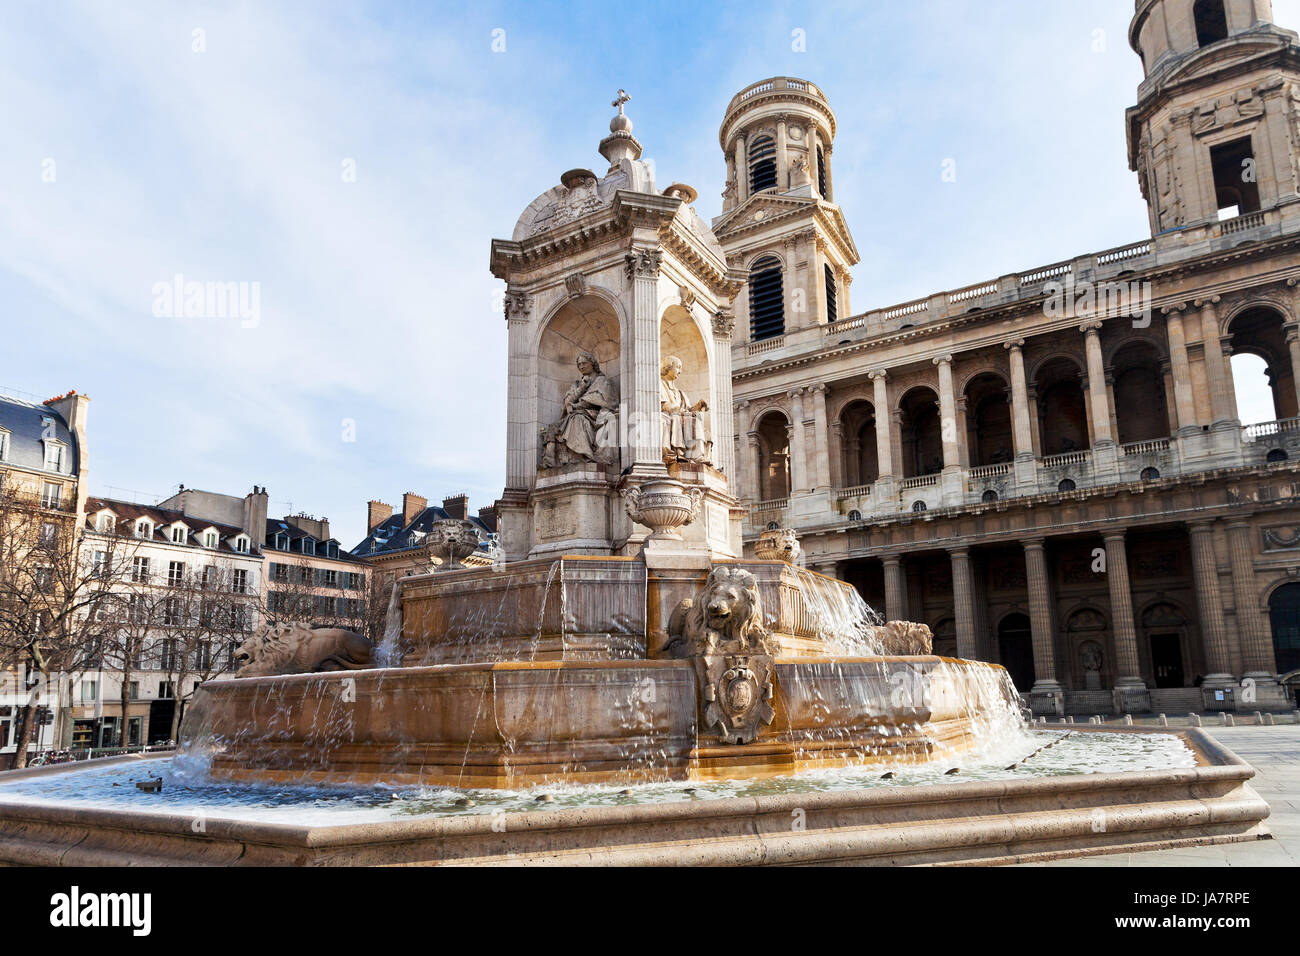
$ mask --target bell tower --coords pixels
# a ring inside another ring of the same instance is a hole
[[[778,343],[785,334],[849,316],[849,268],[860,260],[846,222],[833,197],[832,150],[837,122],[824,93],[811,81],[777,76],[755,83],[738,93],[729,104],[718,136],[727,170],[722,214],[713,221],[713,230],[726,253],[728,266],[745,271],[749,287],[736,298],[736,332],[738,341]]]
[[[1130,44],[1142,60],[1145,76],[1138,89],[1138,103],[1127,111],[1129,166],[1136,172],[1148,206],[1152,236],[1196,242],[1261,230],[1267,235],[1296,228],[1300,214],[1300,36],[1273,24],[1271,0],[1138,0],[1129,33]]]

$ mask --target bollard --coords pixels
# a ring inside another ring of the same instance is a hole
[[[1089,725],[1097,725],[1099,722],[1098,718],[1095,716],[1090,718],[1089,719]]]
[[[1273,713],[1267,713],[1264,718],[1266,725],[1271,726],[1275,726],[1275,721]]]
[[[1253,714],[1257,725],[1263,725],[1264,721],[1262,712],[1257,711]]]
[[[1075,721],[1073,716],[1071,716],[1067,718],[1069,724],[1074,725]]]
[[[1165,727],[1169,726],[1167,715],[1162,713],[1158,717],[1159,722],[1160,726]]]
[[[1202,727],[1201,717],[1197,714],[1194,713],[1189,715],[1189,719],[1191,726],[1196,727]]]
[[[1226,711],[1222,713],[1223,721],[1223,726],[1228,727],[1234,726],[1234,721],[1232,715]]]
[[[1126,726],[1133,726],[1133,718],[1131,714],[1124,714],[1124,722]]]

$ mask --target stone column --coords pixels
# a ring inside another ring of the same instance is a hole
[[[1175,410],[1178,423],[1178,433],[1180,437],[1199,434],[1200,430],[1193,395],[1183,319],[1186,303],[1180,303],[1165,308],[1167,338],[1169,347],[1175,402]]]
[[[1050,584],[1045,551],[1045,538],[1023,538],[1025,553],[1031,626],[1036,680],[1031,692],[1051,694],[1059,693],[1063,689],[1056,678],[1053,613]]]
[[[1211,672],[1204,677],[1203,686],[1209,688],[1222,688],[1232,686],[1235,682],[1231,670],[1231,660],[1219,586],[1217,559],[1214,546],[1212,521],[1190,523],[1189,528],[1196,594],[1207,669]]]
[[[806,389],[798,388],[786,393],[791,400],[792,423],[790,427],[791,492],[792,496],[806,492],[809,487],[806,456],[803,397]]]
[[[957,548],[950,552],[952,567],[954,602],[958,656],[964,659],[974,659],[978,657],[974,595],[974,587],[970,554],[968,548]]]
[[[817,161],[817,149],[819,145],[819,132],[814,123],[808,127],[808,159],[811,185],[814,195],[820,196],[819,181]]]
[[[536,467],[539,440],[536,429],[529,424],[537,415],[534,409],[531,413],[528,406],[532,397],[528,387],[531,367],[528,351],[532,303],[531,297],[522,293],[507,291],[504,304],[508,331],[509,356],[508,361],[508,444],[506,489],[529,489]]]
[[[1276,664],[1270,626],[1264,617],[1258,597],[1251,539],[1251,524],[1244,518],[1230,520],[1226,525],[1229,544],[1237,624],[1242,655],[1244,676],[1260,682],[1274,682],[1276,678]]]
[[[1098,320],[1092,320],[1082,324],[1079,329],[1084,333],[1087,364],[1087,372],[1092,432],[1092,443],[1094,448],[1113,443],[1110,406],[1107,391],[1106,377],[1099,334],[1102,323]]]
[[[869,373],[874,385],[874,403],[879,478],[893,477],[893,467],[892,446],[890,430],[890,400],[887,382],[887,372],[883,370],[875,370]]]
[[[834,202],[833,197],[834,193],[831,156],[833,147],[831,143],[827,143],[823,145],[823,155],[825,163],[825,174],[827,195],[823,197],[830,202]],[[846,305],[846,314],[848,314]]]
[[[1297,399],[1297,408],[1300,409],[1300,323],[1290,322],[1284,324],[1283,328],[1291,362],[1292,376]]]
[[[750,431],[748,435],[749,457],[752,479],[752,488],[750,494],[751,500],[756,502],[763,500],[763,465],[759,442],[759,437],[757,431]]]
[[[734,470],[730,478],[732,494],[739,499],[758,500],[751,496],[750,485],[754,472],[750,456],[751,451],[748,435],[738,430],[737,426],[747,429],[749,401],[743,401],[736,406],[733,415],[733,426],[736,444]]]
[[[882,557],[884,568],[886,619],[890,621],[907,620],[908,616],[906,582],[900,555],[887,555]]]
[[[1016,484],[1020,489],[1029,493],[1036,491],[1037,479],[1032,424],[1033,413],[1029,394],[1023,352],[1025,339],[1014,339],[1003,344],[1008,353],[1011,382],[1012,416]]]
[[[777,184],[778,193],[785,192],[789,187],[787,147],[787,121],[785,115],[778,115],[776,129],[776,162]]]
[[[829,491],[832,482],[830,471],[830,450],[826,403],[827,385],[819,383],[809,390],[813,405],[814,427],[814,442],[812,453],[815,466],[812,471],[815,476],[817,489],[823,493]]]
[[[960,456],[956,423],[956,412],[952,368],[953,356],[949,354],[932,359],[933,363],[938,369],[942,450],[945,469],[960,468]]]
[[[1125,536],[1123,530],[1104,534],[1106,566],[1116,658],[1117,681],[1116,688],[1122,698],[1142,697],[1146,686],[1140,675],[1136,633],[1127,563]],[[1117,704],[1124,704],[1122,712],[1130,713],[1134,710],[1145,710],[1134,702],[1117,700]]]
[[[1213,428],[1226,430],[1237,426],[1237,416],[1229,387],[1230,369],[1224,355],[1220,338],[1216,305],[1220,300],[1220,296],[1213,296],[1207,299],[1195,300],[1201,311],[1201,330],[1207,374],[1210,386]]]
[[[746,137],[743,133],[737,137],[735,144],[735,155],[737,194],[737,204],[743,203],[749,197],[749,186],[748,169],[746,153]]]
[[[714,444],[713,453],[715,467],[726,475],[729,483],[739,486],[739,469],[734,459],[735,451],[732,439],[735,428],[733,405],[733,387],[729,361],[734,325],[734,317],[728,309],[714,314],[711,321],[713,334],[714,358],[712,365],[714,400],[707,414],[711,417]],[[733,489],[733,495],[739,496],[739,492]]]
[[[662,253],[657,248],[634,246],[626,257],[626,274],[633,287],[633,339],[632,348],[634,380],[629,394],[625,383],[623,401],[629,416],[626,426],[632,438],[632,465],[634,472],[642,474],[661,474],[665,472],[661,433],[660,388],[660,343],[657,288]]]

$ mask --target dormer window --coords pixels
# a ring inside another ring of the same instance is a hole
[[[65,469],[66,457],[66,447],[63,443],[52,440],[45,440],[45,455],[44,466],[45,470],[63,473]]]
[[[289,539],[287,535],[283,533],[276,533],[274,541],[274,547],[278,550],[289,550]]]
[[[9,447],[9,432],[0,427],[0,461],[5,461],[8,459]]]
[[[152,524],[147,520],[140,520],[135,527],[135,536],[138,538],[147,539],[152,536]]]
[[[205,547],[211,549],[217,548],[219,541],[219,537],[216,531],[210,530],[204,532],[203,541]]]
[[[235,540],[234,545],[236,551],[240,553],[249,553],[250,538],[240,534]]]
[[[101,512],[97,517],[96,530],[102,533],[110,533],[115,530],[116,522],[116,516],[109,512]]]
[[[172,543],[185,544],[187,540],[187,528],[182,525],[173,525],[171,532],[170,539]]]
[[[305,537],[302,540],[302,553],[308,555],[316,555],[316,543],[313,538]]]

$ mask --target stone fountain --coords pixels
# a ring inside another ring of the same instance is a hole
[[[51,767],[0,775],[0,863],[128,864],[637,863],[982,862],[1258,838],[1268,807],[1246,785],[1254,771],[1198,730],[1185,733],[1185,761],[1136,772],[1018,775],[1017,767],[1062,742],[1026,738],[1014,688],[998,665],[932,656],[928,627],[879,620],[848,584],[802,569],[797,536],[775,527],[745,556],[734,490],[730,303],[743,281],[692,206],[696,191],[680,182],[658,191],[619,95],[602,154],[610,164],[605,176],[572,169],[524,210],[511,239],[492,242],[491,270],[504,281],[509,343],[507,485],[498,506],[500,550],[489,567],[463,567],[478,539],[457,521],[433,528],[422,543],[440,563],[433,572],[401,579],[381,648],[345,631],[282,626],[256,636],[239,649],[240,676],[201,685],[181,728],[187,753],[166,762],[182,782],[149,797],[110,782],[92,806],[48,795],[79,768]],[[245,811],[299,788],[209,787],[210,780],[276,784],[433,784],[434,812],[378,823],[268,823]],[[945,784],[974,747],[987,765],[990,741],[1020,748],[1012,766],[984,766],[985,780]],[[602,792],[595,802],[539,812],[527,787],[562,785],[564,793]],[[236,815],[192,816],[179,801],[187,791],[199,804],[251,792]],[[528,808],[500,816],[471,810],[476,801],[527,801]],[[893,787],[893,777],[912,772],[931,783]],[[753,794],[695,801],[711,788]],[[201,784],[185,775],[197,754]],[[85,770],[87,789],[106,771]],[[829,775],[852,787],[823,789]],[[124,801],[160,800],[154,811]]]
[[[273,781],[398,782],[510,788],[537,783],[698,779],[789,774],[804,768],[887,760],[929,761],[971,747],[995,716],[1019,720],[1015,692],[1001,667],[932,657],[928,628],[878,621],[849,585],[798,568],[798,540],[788,530],[762,536],[754,560],[741,555],[741,508],[732,490],[731,301],[743,282],[692,205],[696,190],[679,183],[659,191],[620,99],[601,152],[611,165],[604,176],[572,169],[524,210],[511,239],[492,242],[491,268],[505,282],[509,340],[507,489],[497,507],[507,562],[484,568],[457,568],[478,540],[455,521],[429,530],[425,543],[443,563],[435,572],[400,580],[400,645],[384,658],[400,668],[223,681],[206,685],[194,723],[216,740],[211,770],[218,778]]]

